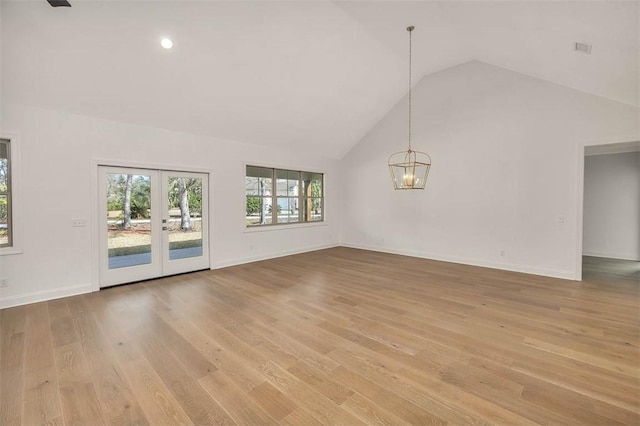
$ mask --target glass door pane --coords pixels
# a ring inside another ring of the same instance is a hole
[[[202,178],[173,176],[168,176],[168,206],[166,227],[168,232],[169,258],[171,260],[203,256],[202,212],[202,194],[203,182]]]
[[[160,276],[162,271],[161,246],[159,223],[159,211],[160,205],[158,172],[153,170],[109,167],[99,167],[100,236],[100,286],[104,287],[152,278]]]
[[[135,174],[107,173],[107,225],[108,265],[109,269],[121,268],[151,263],[151,236],[152,232],[151,225],[151,175]]]
[[[208,174],[170,171],[162,171],[162,229],[163,275],[167,275],[181,273],[209,268],[208,233]]]

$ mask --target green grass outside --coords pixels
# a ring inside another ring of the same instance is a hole
[[[113,257],[137,254],[149,253],[151,250],[151,245],[139,245],[137,246],[114,248],[108,250],[108,256]],[[198,247],[202,247],[202,239],[198,239],[194,240],[190,240],[171,242],[169,244],[169,249],[171,250],[187,248]]]

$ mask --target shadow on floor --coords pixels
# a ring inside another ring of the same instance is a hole
[[[583,256],[583,260],[582,264],[583,270],[583,280],[596,279],[612,279],[628,281],[634,281],[640,283],[640,261],[625,260],[587,256]]]

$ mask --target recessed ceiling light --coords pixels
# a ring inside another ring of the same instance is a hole
[[[173,46],[173,41],[167,38],[163,38],[161,41],[161,46],[165,49],[171,49]]]

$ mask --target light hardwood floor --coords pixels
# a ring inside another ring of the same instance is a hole
[[[299,425],[336,424],[565,424],[640,424],[639,343],[639,284],[636,279],[598,278],[575,282],[343,248],[336,248],[218,270],[168,278],[1,311],[1,424],[231,424],[248,425],[279,424]]]

